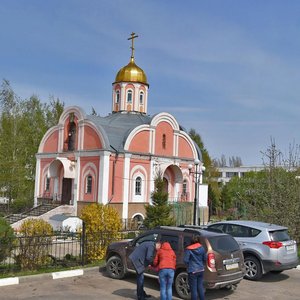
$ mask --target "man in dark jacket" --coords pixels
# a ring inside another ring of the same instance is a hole
[[[206,253],[204,247],[200,243],[200,236],[193,236],[192,244],[188,246],[185,250],[184,255],[184,262],[187,266],[188,278],[191,294],[191,300],[197,300],[199,295],[200,300],[204,300],[203,276],[206,262]]]
[[[151,241],[145,241],[136,247],[129,257],[133,264],[137,274],[137,299],[140,300],[151,297],[151,296],[146,294],[144,290],[144,274],[145,268],[151,264],[152,264],[155,252],[155,243]]]

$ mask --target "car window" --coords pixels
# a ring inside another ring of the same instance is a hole
[[[248,227],[239,225],[229,224],[226,226],[225,233],[232,235],[234,237],[249,237],[249,236],[251,233],[251,229]]]
[[[224,227],[224,232],[234,237],[256,237],[261,231],[257,229],[246,226],[239,225],[233,224],[226,224]]]
[[[217,252],[226,252],[230,251],[230,252],[234,251],[238,251],[240,249],[238,243],[230,236],[223,235],[221,236],[209,237],[208,240],[210,243],[213,250]]]
[[[250,228],[249,226],[248,231],[249,234],[248,237],[255,237],[262,231],[254,228]]]
[[[212,225],[207,228],[216,230],[216,233],[218,231],[223,232],[224,225],[222,224],[214,224],[216,225]]]
[[[138,245],[142,243],[142,242],[149,241],[153,241],[153,242],[157,241],[158,234],[157,233],[153,233],[146,235],[142,236],[137,239],[136,238],[135,245]]]
[[[271,240],[274,241],[286,241],[290,240],[290,238],[286,230],[281,230],[279,231],[273,231],[269,232]]]
[[[178,236],[168,235],[162,234],[161,239],[160,237],[161,241],[168,241],[170,244],[173,250],[176,251],[178,250],[178,242],[179,238]]]

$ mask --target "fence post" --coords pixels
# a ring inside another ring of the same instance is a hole
[[[85,254],[86,238],[86,232],[85,223],[83,220],[82,225],[82,227],[81,242],[80,241],[81,247],[81,263],[84,267],[85,263]]]

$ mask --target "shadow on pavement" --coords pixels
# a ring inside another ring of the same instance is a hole
[[[286,280],[290,278],[291,277],[286,274],[282,273],[275,273],[269,272],[271,273],[268,273],[264,275],[263,276],[260,280],[262,282],[278,282]]]
[[[130,299],[136,299],[135,292],[135,290],[133,289],[120,289],[116,290],[111,294],[119,296],[123,298]]]

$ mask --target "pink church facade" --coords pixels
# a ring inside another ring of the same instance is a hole
[[[122,219],[130,220],[135,218],[144,219],[145,215],[145,205],[151,204],[151,194],[154,189],[154,181],[158,173],[163,175],[165,187],[168,192],[170,202],[193,202],[195,189],[194,175],[189,173],[189,165],[193,164],[195,160],[202,160],[201,153],[199,149],[170,113],[162,112],[152,116],[147,115],[148,97],[148,84],[146,75],[143,70],[136,65],[134,59],[134,47],[129,64],[120,69],[112,86],[112,113],[105,117],[93,115],[87,115],[81,107],[73,106],[67,107],[63,112],[57,125],[47,131],[41,142],[37,154],[35,196],[35,205],[38,205],[39,199],[48,199],[64,205],[73,206],[78,215],[83,207],[95,202],[114,206],[118,211]]]

